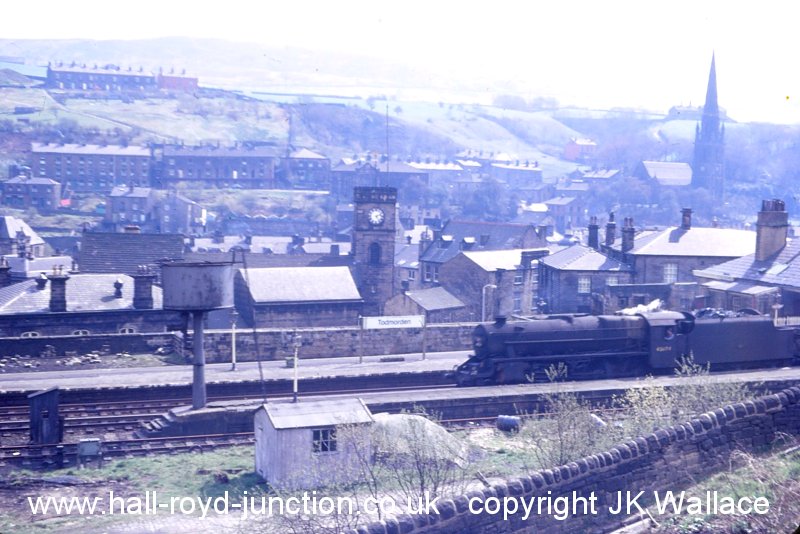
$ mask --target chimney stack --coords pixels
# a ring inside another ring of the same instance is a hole
[[[633,222],[633,218],[626,217],[623,222],[622,235],[622,240],[621,251],[624,253],[628,252],[633,249],[634,246],[635,230]]]
[[[531,269],[534,260],[538,260],[550,254],[548,249],[539,249],[537,250],[523,250],[521,253],[521,262],[520,264],[523,269]]]
[[[788,234],[788,214],[785,210],[785,205],[783,201],[776,199],[771,200],[763,200],[761,210],[758,214],[757,221],[757,234],[755,259],[758,261],[763,261],[778,253],[785,247]]]
[[[70,277],[63,273],[63,266],[53,267],[53,273],[47,276],[47,278],[50,282],[50,298],[49,307],[51,312],[65,312],[67,309],[66,294],[66,282]]]
[[[613,212],[611,212],[606,226],[605,243],[606,246],[613,246],[614,242],[616,238],[616,225]]]
[[[598,250],[599,248],[599,227],[596,216],[591,216],[589,225],[588,226],[588,246],[593,249]]]
[[[114,298],[122,298],[123,294],[122,293],[122,289],[124,285],[122,281],[118,278],[117,278],[114,283],[113,285],[115,290],[114,294]]]
[[[134,288],[133,305],[134,309],[153,309],[154,305],[152,289],[156,276],[146,265],[139,265],[136,273],[132,276],[134,280]]]
[[[11,279],[10,270],[11,268],[6,259],[5,256],[0,256],[0,288],[6,287],[11,284]]]
[[[682,216],[681,229],[683,230],[687,230],[691,229],[692,217],[692,208],[682,208],[681,212]]]

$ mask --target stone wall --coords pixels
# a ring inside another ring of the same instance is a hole
[[[299,328],[290,330],[258,329],[255,338],[252,330],[238,329],[236,335],[237,361],[255,361],[257,352],[261,354],[263,359],[279,359],[293,355],[295,334],[300,335],[302,344],[298,354],[300,358],[319,358],[349,356],[396,354],[422,352],[423,329],[360,330],[356,327],[337,327],[333,328]],[[432,352],[466,350],[471,349],[471,334],[475,324],[433,324],[426,327],[426,351]],[[220,362],[229,361],[231,356],[231,330],[211,330],[206,332],[204,350],[208,362]],[[259,348],[256,352],[256,339]]]
[[[10,356],[19,355],[26,356],[63,357],[68,352],[75,352],[79,354],[86,354],[95,351],[113,354],[123,352],[134,354],[151,353],[160,348],[171,350],[177,349],[181,343],[181,337],[173,333],[142,333],[138,334],[114,334],[83,336],[44,336],[28,338],[0,338],[0,356]]]
[[[708,412],[688,422],[663,429],[621,444],[607,451],[561,466],[542,470],[437,504],[439,514],[403,515],[353,530],[347,534],[413,534],[433,534],[529,532],[555,532],[578,533],[603,530],[624,520],[627,514],[612,514],[608,508],[615,505],[618,491],[645,492],[639,502],[644,506],[652,504],[655,491],[680,490],[696,480],[729,467],[731,454],[735,450],[765,452],[781,433],[800,436],[800,387],[792,387],[778,393]],[[535,509],[526,522],[520,512],[504,520],[503,514],[473,514],[468,507],[473,498],[473,508],[491,498],[499,498],[501,504],[506,496],[525,500],[549,495],[554,499],[563,496],[571,498],[597,496],[595,514],[587,513],[582,504],[578,507],[578,513],[560,521],[554,518],[554,514],[537,514]]]
[[[252,329],[238,329],[236,335],[237,361],[255,361],[258,352],[264,360],[279,359],[293,355],[295,334],[300,335],[302,344],[298,356],[302,358],[319,358],[366,355],[402,354],[422,351],[423,329],[360,330],[354,326],[330,328],[258,329],[255,338]],[[0,337],[0,356],[25,355],[35,356],[48,355],[59,357],[73,351],[83,354],[95,351],[138,353],[151,353],[161,346],[183,354],[190,354],[191,350],[183,345],[181,333],[164,333],[116,334],[81,336],[45,336],[28,338]],[[426,350],[430,352],[468,350],[471,346],[471,333],[475,324],[430,324],[426,330]],[[206,330],[204,338],[205,357],[208,363],[231,361],[231,330]]]

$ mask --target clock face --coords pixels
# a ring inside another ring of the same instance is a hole
[[[379,225],[383,223],[385,219],[384,211],[378,208],[374,208],[368,211],[368,220],[370,224],[375,225]]]

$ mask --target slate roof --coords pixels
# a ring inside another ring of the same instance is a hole
[[[465,304],[442,287],[431,288],[406,292],[406,296],[425,310],[430,311],[444,310],[448,309],[461,308],[465,306]]]
[[[163,157],[198,157],[213,158],[217,157],[224,158],[238,157],[251,158],[261,157],[262,158],[275,158],[280,157],[280,151],[278,147],[274,146],[259,146],[255,147],[243,146],[229,147],[168,145],[163,148]]]
[[[18,176],[4,181],[3,183],[10,184],[42,185],[60,185],[60,183],[52,179],[43,177],[29,177],[24,175],[22,176]]]
[[[328,158],[320,154],[314,152],[306,148],[302,148],[291,153],[289,158],[296,159],[318,159],[327,160]]]
[[[743,256],[750,253],[755,249],[756,241],[756,232],[744,230],[717,228],[692,227],[687,230],[680,227],[670,227],[662,230],[645,230],[635,236],[633,249],[628,253],[639,256],[687,256],[731,258]],[[621,237],[615,241],[614,248],[619,250],[621,246]]]
[[[589,247],[579,244],[577,244],[544,257],[540,259],[540,262],[552,268],[560,270],[577,271],[612,271],[627,272],[631,271],[631,267],[628,265],[611,258]]]
[[[544,204],[551,206],[563,206],[571,204],[576,201],[575,197],[569,197],[564,196],[560,197],[556,197],[545,201]]]
[[[506,249],[508,250],[486,251],[466,251],[462,252],[464,256],[486,271],[492,272],[498,269],[513,270],[520,268],[522,252],[528,250],[541,250],[539,249]]]
[[[115,186],[109,195],[111,197],[147,198],[151,196],[152,189],[147,187],[139,187],[137,186],[131,187],[123,185],[121,186]]]
[[[257,268],[239,269],[239,274],[245,282],[249,282],[249,289],[253,301],[260,304],[275,303],[283,304],[325,302],[361,302],[362,300],[349,269],[345,267],[300,267],[296,268]]]
[[[320,266],[349,266],[352,260],[350,256],[346,255],[333,256],[328,253],[322,254],[307,253],[303,254],[267,254],[255,253],[247,253],[246,260],[248,268],[269,267],[297,267]],[[184,261],[193,262],[230,262],[232,258],[232,252],[189,252],[184,254]],[[241,255],[237,254],[236,258],[237,264],[242,262]]]
[[[147,147],[137,146],[104,145],[78,144],[57,144],[39,143],[33,142],[31,150],[32,153],[48,153],[73,154],[82,154],[104,156],[150,157],[150,151]]]
[[[530,225],[507,223],[496,223],[477,221],[449,221],[441,231],[442,237],[449,236],[450,241],[435,240],[423,253],[420,259],[427,262],[443,263],[451,259],[463,250],[496,250],[518,248],[523,246],[523,236],[534,227]],[[462,247],[462,243],[466,244],[468,248]],[[486,236],[485,243],[481,236]],[[448,247],[443,245],[449,242]]]
[[[61,266],[67,269],[71,267],[72,261],[72,257],[68,256],[55,256],[35,257],[32,259],[8,256],[6,259],[11,269],[12,276],[22,278],[31,278],[43,273],[47,274],[52,271],[54,266]]]
[[[124,274],[115,273],[113,274],[74,274],[66,282],[67,312],[76,312],[133,310],[134,279]],[[38,290],[35,279],[29,279],[0,289],[0,315],[39,313],[49,313],[50,289],[51,284],[49,280],[44,289]],[[162,309],[162,289],[153,285],[154,309]],[[114,282],[119,279],[123,284],[121,298],[114,298],[115,289]]]
[[[704,269],[693,271],[695,277],[729,282],[738,281],[747,281],[770,285],[787,287],[800,288],[800,240],[793,240],[773,257],[761,261],[755,260],[755,253],[735,259]]]
[[[0,216],[0,240],[6,240],[11,239],[16,240],[18,231],[22,231],[27,236],[31,238],[29,245],[39,245],[44,244],[44,240],[23,220],[10,216]]]
[[[84,272],[99,273],[117,273],[136,274],[139,265],[147,265],[151,267],[157,267],[163,260],[174,259],[183,259],[183,234],[145,234],[86,232],[82,236],[81,250],[79,260],[80,269]]]
[[[688,163],[678,162],[670,162],[642,161],[642,165],[650,178],[659,182],[659,184],[666,186],[685,186],[691,184],[692,176],[692,169]]]
[[[342,398],[319,400],[304,399],[300,402],[272,402],[262,405],[274,429],[295,429],[318,427],[327,427],[348,424],[359,424],[372,423],[374,420],[371,413],[360,398]]]
[[[372,172],[387,172],[387,163],[383,162],[359,160],[354,160],[347,158],[343,158],[332,170],[334,172],[351,172],[360,170],[369,167]],[[393,161],[389,161],[388,166],[388,172],[393,173],[398,173],[421,174],[427,172],[415,168],[410,165],[403,162]]]
[[[399,268],[412,269],[417,269],[419,266],[419,244],[404,244],[402,245],[396,245],[395,249],[394,262],[395,266]]]

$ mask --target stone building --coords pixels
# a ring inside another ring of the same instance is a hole
[[[496,315],[513,316],[526,316],[537,312],[538,290],[538,269],[539,259],[549,254],[549,249],[516,249],[492,251],[463,251],[442,265],[439,274],[440,285],[466,304],[470,319],[477,321],[492,320]]]
[[[154,191],[148,187],[139,187],[132,185],[115,186],[107,197],[103,225],[112,232],[121,232],[128,226],[136,226],[147,231],[152,231],[154,224],[152,220],[155,201]]]
[[[151,154],[149,148],[140,146],[97,145],[85,144],[51,144],[33,142],[31,147],[30,164],[33,177],[45,177],[53,179],[61,183],[65,191],[108,193],[115,185],[125,185],[148,186],[151,178]]]
[[[26,257],[31,258],[40,257],[45,255],[45,242],[24,220],[16,218],[12,216],[0,216],[0,256],[7,256]]]
[[[19,209],[34,208],[40,212],[45,213],[56,210],[60,206],[61,192],[61,184],[49,178],[21,175],[16,177],[0,182],[0,202],[4,205]]]
[[[795,316],[800,315],[800,240],[787,241],[789,230],[788,214],[782,200],[764,200],[757,219],[756,228],[755,252],[716,265],[694,270],[693,274],[702,286],[704,298],[703,305],[718,308],[733,310],[752,308],[762,313]]]
[[[266,145],[237,144],[233,147],[166,145],[154,151],[156,170],[153,184],[163,189],[181,182],[191,185],[189,187],[214,188],[270,189],[276,186],[276,168],[280,159],[278,147]]]
[[[633,277],[633,270],[631,266],[618,260],[611,258],[595,249],[581,244],[576,244],[539,260],[539,296],[543,300],[542,307],[544,312],[551,313],[600,313],[602,302],[601,296],[607,286],[630,283]]]
[[[249,326],[263,327],[357,326],[364,302],[347,267],[295,267],[291,268],[259,268],[239,269],[234,280],[235,309]]]
[[[463,251],[526,249],[546,247],[546,232],[531,225],[507,223],[495,223],[479,221],[448,221],[441,230],[434,233],[432,241],[420,241],[420,287],[431,287],[440,284],[440,272],[442,265]]]
[[[131,276],[119,273],[109,274],[68,274],[61,270],[54,270],[50,274],[16,283],[0,289],[0,337],[32,337],[66,335],[86,336],[97,334],[133,333],[146,332],[166,332],[169,326],[179,325],[181,321],[178,313],[162,309],[162,289],[153,285],[156,275],[148,271],[140,272]]]
[[[408,315],[425,315],[426,323],[446,323],[472,321],[474,318],[463,302],[451,294],[441,286],[432,288],[413,291],[406,291],[392,297],[385,305],[384,314],[397,316]]]

